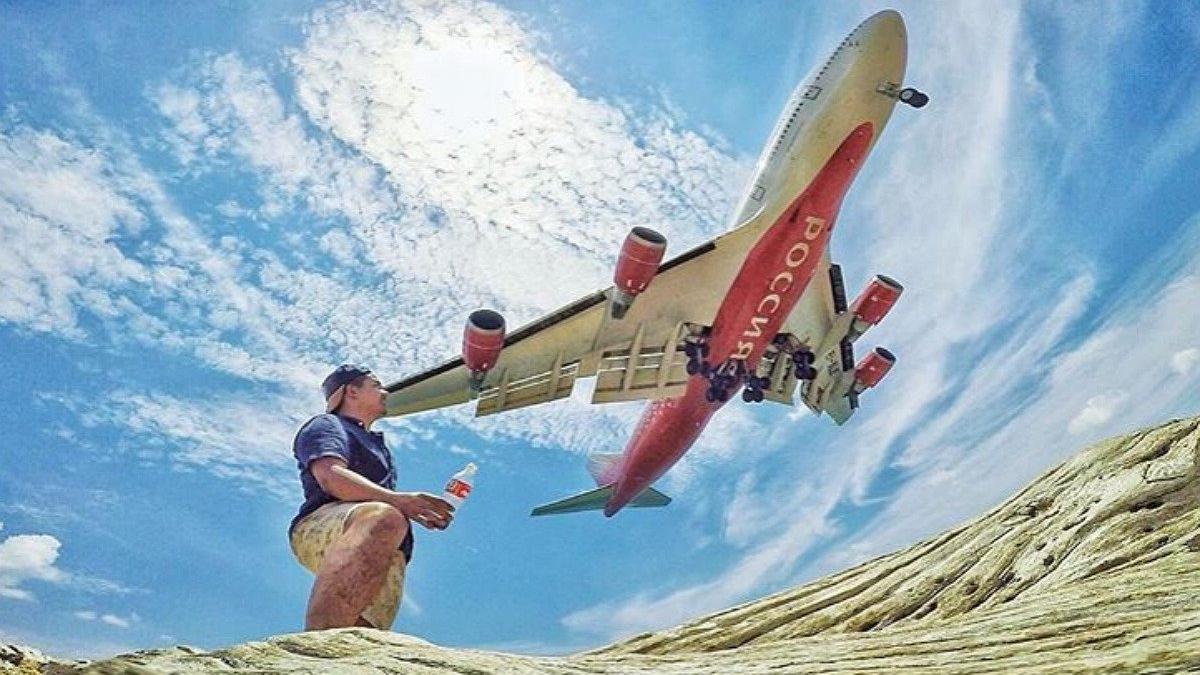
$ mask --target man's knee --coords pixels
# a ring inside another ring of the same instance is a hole
[[[395,539],[397,543],[407,534],[409,527],[408,518],[395,508],[388,504],[381,502],[366,502],[354,509],[346,526],[347,530],[351,528],[366,529],[372,538],[383,539]]]

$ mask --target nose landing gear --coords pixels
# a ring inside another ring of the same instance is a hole
[[[897,100],[914,108],[923,108],[929,101],[929,96],[915,88],[909,87],[901,89],[898,84],[890,82],[885,82],[878,87],[876,91],[881,94]]]
[[[917,109],[924,107],[929,101],[928,95],[914,88],[903,88],[899,93],[898,98],[900,102],[905,103]]]

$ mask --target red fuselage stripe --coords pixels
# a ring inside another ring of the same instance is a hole
[[[873,124],[864,121],[847,136],[804,191],[793,200],[749,252],[717,312],[709,338],[709,362],[716,366],[728,359],[742,359],[751,372],[812,279],[828,243],[839,207],[869,148],[873,135]],[[649,402],[624,452],[616,475],[616,488],[604,511],[611,516],[671,468],[688,450],[723,403],[706,401],[707,380],[699,376],[692,376],[682,397]]]

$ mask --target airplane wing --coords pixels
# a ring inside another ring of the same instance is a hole
[[[759,235],[759,227],[752,226],[760,211],[737,228],[662,264],[652,282],[638,297],[622,319],[613,319],[610,314],[612,287],[588,295],[507,335],[496,364],[486,375],[475,412],[480,416],[568,397],[578,377],[597,376],[592,402],[665,398],[681,395],[687,384],[686,360],[681,343],[689,325],[709,326],[744,257]],[[386,415],[396,416],[463,403],[472,399],[468,372],[461,357],[389,385]]]

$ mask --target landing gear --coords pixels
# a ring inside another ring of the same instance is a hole
[[[742,397],[743,401],[749,403],[762,402],[764,398],[763,390],[748,387],[742,390]]]
[[[710,403],[723,402],[727,401],[730,395],[729,390],[718,385],[712,385],[706,391],[706,400]]]
[[[909,87],[901,90],[898,95],[898,100],[903,103],[907,104],[914,108],[918,109],[924,107],[929,101],[928,95],[914,88]]]
[[[901,89],[899,84],[891,82],[884,82],[875,90],[880,94],[897,100],[914,108],[923,108],[929,101],[929,96],[915,88],[909,87]]]
[[[689,325],[689,333],[684,339],[683,350],[687,358],[686,371],[689,376],[700,375],[708,377],[712,367],[705,360],[709,354],[710,350],[707,340],[711,331],[710,327],[694,327]]]
[[[812,380],[816,378],[817,372],[816,368],[812,365],[815,361],[815,354],[810,350],[805,347],[793,353],[792,357],[795,368],[794,372],[797,379],[804,381]]]
[[[695,331],[685,342],[683,349],[689,358],[685,369],[689,376],[699,376],[704,378],[708,385],[705,392],[705,399],[710,403],[722,403],[730,399],[738,388],[742,388],[742,400],[748,403],[763,402],[772,383],[771,377],[760,377],[756,371],[750,369],[745,359],[729,358],[714,364],[707,359],[710,349],[705,336]],[[781,358],[786,354],[794,365],[796,378],[807,381],[815,379],[819,373],[815,367],[816,356],[808,345],[791,335],[778,335],[767,348],[768,359]]]

